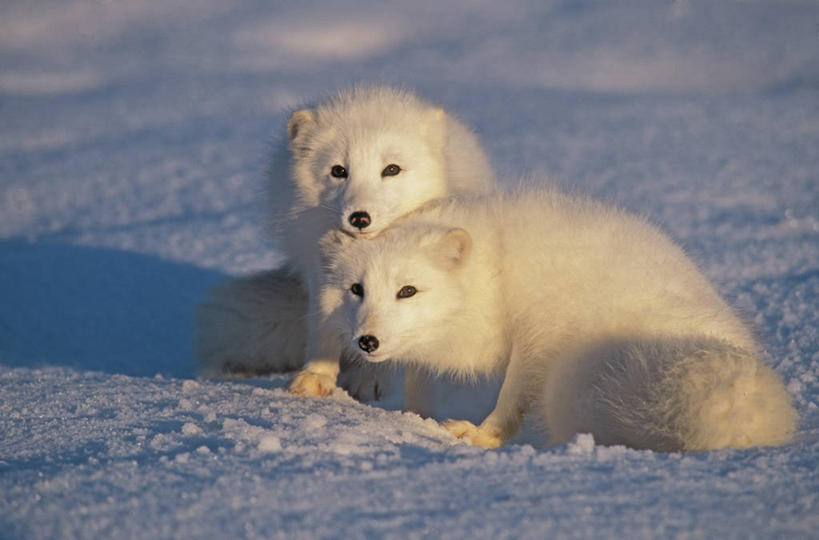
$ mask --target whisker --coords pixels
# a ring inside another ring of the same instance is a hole
[[[337,208],[332,207],[322,203],[319,203],[318,207],[327,210],[331,211],[331,212],[340,214],[341,210]]]
[[[309,311],[300,317],[298,319],[305,320],[311,317],[317,317],[321,315],[322,314],[320,310],[316,310],[312,311]]]

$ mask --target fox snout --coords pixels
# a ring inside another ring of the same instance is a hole
[[[355,211],[350,214],[348,218],[348,222],[354,227],[361,231],[370,225],[372,221],[369,213],[365,211]]]
[[[358,340],[358,344],[359,348],[368,353],[371,353],[378,349],[379,345],[379,341],[375,336],[371,335],[362,335]]]

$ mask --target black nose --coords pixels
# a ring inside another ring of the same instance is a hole
[[[364,335],[359,338],[358,343],[359,347],[366,352],[370,353],[378,349],[379,345],[378,339],[374,336],[370,335]]]
[[[351,225],[361,230],[365,228],[370,225],[371,221],[370,215],[366,212],[362,211],[356,211],[350,215],[348,220]]]

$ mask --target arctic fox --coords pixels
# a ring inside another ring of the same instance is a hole
[[[494,411],[478,426],[466,421],[448,421],[443,425],[457,437],[487,448],[498,447],[515,434],[525,412],[531,411],[543,419],[552,445],[564,442],[577,433],[592,433],[597,442],[664,451],[687,451],[784,443],[792,437],[796,416],[779,377],[758,358],[756,341],[691,260],[658,229],[616,208],[554,192],[524,191],[441,201],[399,221],[373,241],[352,243],[347,236],[331,232],[322,242],[327,264],[319,322],[337,337],[327,354],[335,357],[340,347],[355,349],[370,362],[394,359],[434,371],[469,376],[502,371],[504,378]],[[407,396],[418,394],[410,378]]]
[[[494,182],[494,174],[487,158],[475,135],[453,116],[408,92],[385,87],[357,87],[310,108],[293,112],[288,125],[290,163],[275,159],[270,168],[270,199],[281,248],[289,259],[285,268],[232,280],[216,289],[198,311],[196,348],[202,370],[211,374],[234,371],[258,372],[281,371],[302,366],[306,358],[312,360],[291,387],[296,394],[328,394],[335,386],[339,357],[326,358],[310,345],[319,342],[314,323],[320,266],[318,239],[329,230],[339,230],[354,238],[373,237],[395,220],[437,198],[457,194],[487,191]]]

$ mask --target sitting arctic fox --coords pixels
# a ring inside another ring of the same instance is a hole
[[[506,373],[494,410],[478,427],[467,421],[448,421],[444,425],[453,435],[489,449],[500,446],[518,431],[523,414],[530,410],[542,417],[553,445],[566,441],[577,433],[591,432],[598,443],[664,451],[688,451],[785,443],[791,438],[797,418],[779,377],[759,359],[753,337],[690,259],[659,230],[630,214],[591,201],[543,191],[524,191],[438,202],[399,221],[372,241],[355,242],[345,235],[330,234],[321,242],[328,263],[321,300],[321,325],[337,339],[323,344],[331,358],[342,348],[355,349],[371,363],[391,359],[464,376],[497,372]],[[411,400],[417,393],[410,378],[406,394]]]
[[[335,387],[339,357],[323,358],[306,344],[319,343],[320,338],[306,338],[315,332],[314,318],[320,269],[319,238],[329,230],[343,231],[352,238],[373,237],[398,218],[441,196],[485,191],[493,184],[494,175],[484,152],[473,133],[451,115],[409,93],[386,87],[358,87],[310,108],[293,112],[288,125],[290,159],[274,159],[270,167],[270,199],[281,248],[289,260],[285,268],[231,280],[213,290],[210,298],[198,309],[196,348],[202,371],[211,375],[234,372],[264,373],[302,367],[306,357],[313,360],[291,386],[294,393],[311,395],[328,393]],[[365,385],[360,372],[349,384],[354,390]],[[362,390],[364,400],[377,397]]]

